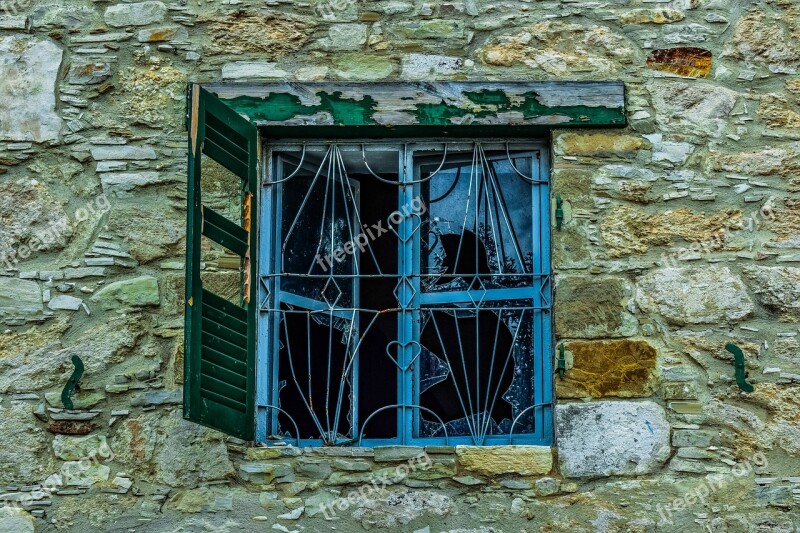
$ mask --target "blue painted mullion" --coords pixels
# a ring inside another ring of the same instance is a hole
[[[547,183],[540,185],[540,216],[543,232],[540,247],[542,260],[540,272],[547,273],[548,277],[542,279],[542,292],[546,301],[542,305],[552,306],[551,263],[551,225],[550,192],[549,178],[550,174],[548,154],[545,150],[540,150],[537,169],[539,173],[538,179],[544,179]],[[541,384],[540,393],[536,395],[536,403],[546,404],[553,401],[554,376],[553,365],[552,307],[548,307],[542,314],[541,328],[542,348],[543,352],[539,361]],[[542,445],[550,445],[553,441],[553,404],[543,406],[541,410],[541,419],[537,419],[537,434],[541,428]]]
[[[271,388],[269,398],[271,406],[279,406],[279,385],[278,381],[279,369],[281,306],[281,276],[272,276],[272,299],[270,303],[271,313],[270,319],[272,326],[270,369],[271,373],[270,384]],[[272,262],[272,273],[283,273],[283,264],[281,252],[282,248],[282,220],[283,208],[282,201],[284,184],[272,185],[272,191],[274,206],[272,214],[273,229]],[[278,412],[272,409],[268,418],[270,435],[278,434]],[[280,176],[284,175],[282,170]]]
[[[272,376],[269,371],[271,358],[270,339],[270,320],[262,318],[263,313],[261,305],[267,295],[262,281],[266,279],[268,286],[273,282],[268,277],[271,271],[272,249],[272,240],[273,200],[270,187],[258,186],[255,194],[261,196],[259,200],[260,212],[256,214],[260,219],[259,251],[261,255],[259,264],[258,278],[253,281],[257,284],[257,297],[256,302],[258,319],[257,324],[256,353],[256,442],[265,442],[268,435],[268,420],[269,414],[265,406],[269,404]],[[272,163],[267,155],[267,160],[264,166],[268,174],[272,172]]]
[[[533,268],[535,272],[545,272],[549,267],[549,224],[550,218],[549,209],[545,209],[548,204],[549,191],[545,184],[532,186],[532,232],[534,255]],[[546,379],[544,375],[544,359],[549,351],[547,346],[549,342],[544,335],[545,314],[542,309],[543,303],[542,293],[543,287],[543,280],[541,276],[535,276],[533,285],[534,291],[533,336],[535,369],[534,378],[534,406],[543,403],[546,396]],[[543,424],[543,408],[534,408],[535,430],[534,434],[539,439],[544,439],[547,434],[546,429]],[[533,178],[538,181],[541,179],[541,156],[534,158],[531,162]]]
[[[413,372],[411,368],[414,356],[414,315],[413,304],[414,292],[412,282],[415,272],[413,233],[414,219],[406,215],[398,226],[399,242],[399,255],[398,262],[399,286],[398,293],[400,310],[398,329],[399,355],[398,404],[404,406],[413,404]],[[400,158],[400,181],[405,184],[400,186],[398,209],[402,210],[406,206],[410,206],[413,199],[414,187],[409,182],[413,181],[413,163],[410,152],[404,150]],[[402,406],[399,410],[398,430],[402,444],[408,444],[413,435],[413,410]]]
[[[275,311],[279,306],[280,278],[271,274],[280,270],[280,240],[281,220],[279,215],[281,211],[280,186],[258,187],[261,199],[259,215],[262,221],[259,239],[260,253],[258,287],[258,296],[255,304],[259,306],[259,316],[257,332],[257,362],[256,366],[257,378],[256,442],[265,442],[268,436],[277,432],[277,412],[266,407],[270,405],[277,405],[277,374],[280,314]],[[268,178],[282,171],[282,161],[278,160],[273,168],[273,161],[267,160],[265,166]],[[269,290],[266,312],[260,310],[261,304],[267,296]],[[262,282],[265,278],[268,289],[264,289]]]
[[[418,215],[411,215],[408,220],[413,233],[412,244],[412,280],[413,295],[411,303],[411,317],[412,339],[417,342],[417,349],[421,351],[420,337],[421,333],[421,300],[422,296],[421,283],[421,271],[422,267],[421,246],[422,218]],[[410,400],[415,405],[421,405],[420,398],[420,362],[422,356],[419,352],[417,361],[411,367],[412,388]],[[421,425],[421,411],[415,408],[412,412],[412,424],[409,435],[417,438]],[[422,188],[421,183],[415,183],[411,192],[413,198],[421,198]],[[406,168],[410,169],[410,180],[417,180],[414,170],[412,156],[409,155],[408,164]],[[416,356],[412,352],[412,357]]]

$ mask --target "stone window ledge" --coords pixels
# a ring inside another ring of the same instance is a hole
[[[537,495],[548,495],[560,492],[572,492],[572,484],[563,484],[557,476],[553,476],[553,448],[546,446],[520,445],[496,446],[383,446],[371,448],[359,447],[250,447],[231,445],[230,449],[240,456],[237,465],[239,478],[246,483],[263,486],[270,485],[279,490],[288,484],[304,483],[338,487],[371,484],[394,485],[399,484],[419,488],[452,482],[453,486],[470,486],[497,485],[510,490],[532,490]]]

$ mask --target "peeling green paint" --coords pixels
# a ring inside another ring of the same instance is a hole
[[[371,96],[365,95],[362,100],[343,98],[341,91],[330,94],[320,91],[315,94],[321,100],[319,105],[304,105],[298,96],[286,93],[271,93],[265,98],[257,98],[242,96],[226,101],[228,105],[238,112],[246,115],[253,121],[260,121],[281,122],[304,116],[311,116],[321,112],[328,112],[336,125],[378,125],[372,117],[375,112],[376,103]]]
[[[515,105],[507,95],[501,91],[486,91],[478,92],[465,92],[464,96],[475,106],[463,108],[449,104],[416,104],[418,123],[425,125],[432,125],[451,124],[453,118],[462,118],[469,115],[479,118],[495,116],[501,113],[520,112],[525,119],[558,115],[570,117],[572,123],[600,123],[610,125],[626,123],[622,109],[601,107],[575,106],[557,106],[549,107],[541,104],[537,99],[539,95],[533,91],[522,94],[523,101]]]
[[[464,123],[489,123],[483,119],[495,117],[502,114],[515,113],[521,118],[515,123],[507,120],[506,125],[548,125],[547,117],[553,117],[553,126],[612,126],[625,124],[624,108],[620,107],[592,107],[583,105],[567,106],[546,106],[539,102],[540,95],[533,90],[521,94],[513,99],[502,90],[463,91],[464,100],[459,104],[445,103],[444,99],[439,103],[414,103],[410,98],[400,97],[398,101],[408,101],[407,107],[403,106],[395,113],[408,115],[416,126],[451,126]],[[328,114],[330,118],[306,122],[301,125],[370,126],[391,126],[384,120],[378,121],[375,117],[380,104],[372,95],[365,95],[359,99],[343,97],[342,91],[318,91],[314,94],[319,100],[319,104],[309,105],[302,103],[300,97],[291,93],[270,92],[265,97],[239,96],[225,101],[236,111],[249,117],[251,121],[275,123],[287,122],[320,114]]]

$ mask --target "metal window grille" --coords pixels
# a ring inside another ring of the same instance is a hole
[[[257,360],[257,441],[307,445],[462,444],[550,444],[552,437],[552,365],[549,174],[545,148],[541,144],[498,141],[474,142],[303,142],[269,143],[261,193]]]

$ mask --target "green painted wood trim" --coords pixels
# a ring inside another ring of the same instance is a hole
[[[508,128],[517,129],[520,135],[555,127],[621,127],[626,125],[624,83],[615,81],[589,82],[514,82],[348,83],[340,82],[320,83],[212,84],[202,86],[232,109],[245,116],[255,125],[285,128],[303,126],[328,127],[347,127],[401,130],[403,135],[413,134],[415,129],[481,127],[493,129]]]

